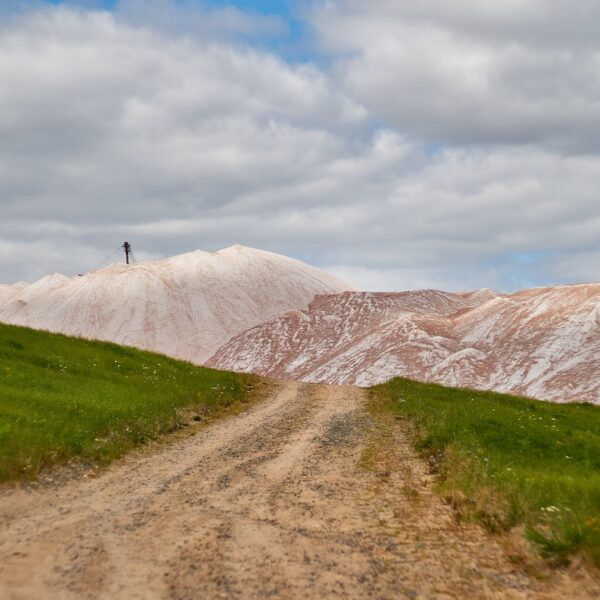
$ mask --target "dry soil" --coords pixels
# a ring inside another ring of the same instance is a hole
[[[548,578],[537,578],[509,560],[504,546],[474,526],[457,524],[452,511],[432,493],[432,479],[423,463],[414,455],[401,423],[384,430],[366,414],[364,392],[355,387],[281,384],[273,395],[244,414],[222,420],[191,436],[150,452],[134,453],[93,478],[80,477],[57,484],[0,489],[0,598],[10,600],[95,598],[128,599],[271,598],[597,598],[594,580],[584,574],[576,581],[570,572],[560,572]],[[393,436],[394,452],[377,454],[366,469],[364,455],[370,440]]]

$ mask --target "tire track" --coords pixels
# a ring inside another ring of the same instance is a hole
[[[63,487],[6,489],[0,493],[0,597],[10,600],[97,598],[123,599],[272,598],[573,598],[573,582],[564,574],[548,582],[534,580],[509,562],[500,546],[475,526],[457,526],[450,510],[431,493],[432,482],[423,463],[416,458],[402,430],[387,432],[393,439],[384,474],[360,468],[361,456],[378,427],[364,411],[364,391],[354,387],[282,383],[271,397],[242,415],[228,418],[148,456],[129,456],[96,479],[68,481]],[[578,598],[593,597],[586,582],[578,581]]]

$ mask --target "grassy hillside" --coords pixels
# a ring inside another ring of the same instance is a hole
[[[375,414],[387,414],[408,419],[413,425],[415,445],[440,478],[439,491],[452,501],[464,518],[476,520],[492,531],[503,531],[523,524],[530,540],[537,544],[543,555],[559,562],[566,562],[571,554],[583,552],[600,567],[600,407],[587,404],[556,404],[499,394],[425,384],[398,378],[371,389],[371,407]]]
[[[121,455],[134,446],[159,435],[180,428],[184,422],[183,407],[193,407],[198,419],[218,412],[235,403],[247,401],[252,377],[216,371],[198,367],[162,356],[108,343],[94,342],[0,324],[0,480],[34,478],[42,468],[77,457],[92,461],[107,461]]]

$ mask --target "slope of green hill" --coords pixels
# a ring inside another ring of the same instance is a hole
[[[490,531],[499,532],[524,524],[528,538],[537,544],[544,555],[564,563],[571,554],[582,552],[600,567],[600,407],[589,404],[558,404],[487,392],[450,388],[398,378],[371,389],[371,406],[374,413],[407,420],[414,435],[415,447],[439,476],[439,491],[455,505],[462,517],[480,522]]]
[[[234,404],[248,401],[252,384],[257,378],[203,368],[162,356],[108,343],[90,341],[0,324],[0,480],[35,478],[42,468],[78,457],[85,461],[104,462],[119,456],[136,445],[182,426],[191,417],[181,409],[192,407],[198,420],[220,412]]]

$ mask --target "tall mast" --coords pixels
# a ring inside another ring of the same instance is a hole
[[[132,253],[131,246],[129,242],[125,241],[122,246],[122,249],[123,247],[125,253],[126,263],[128,266],[130,263],[130,256]]]

